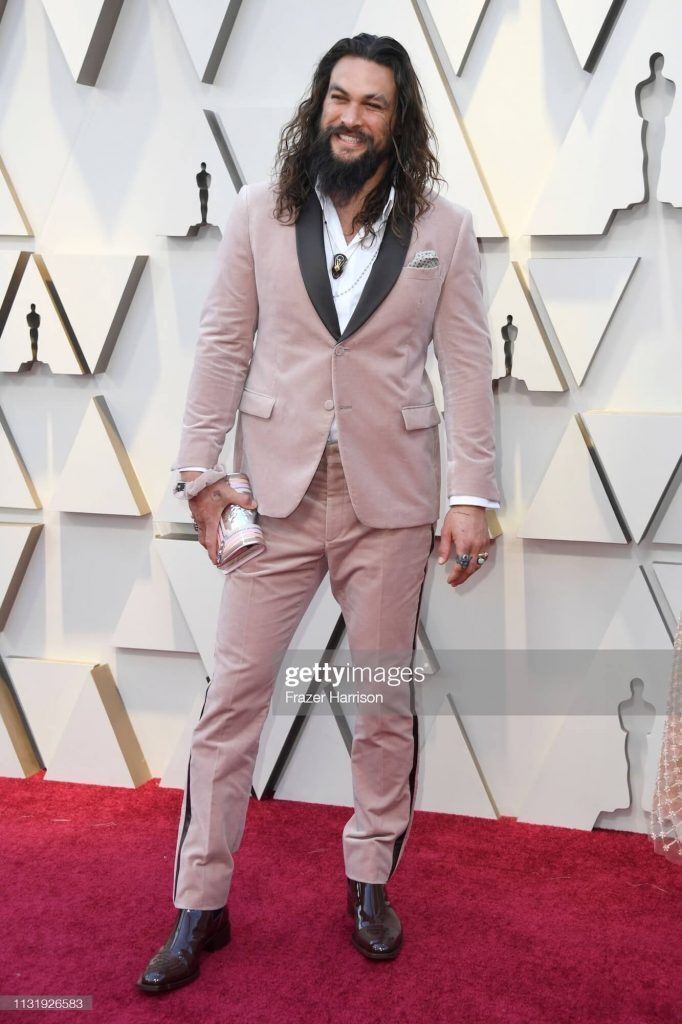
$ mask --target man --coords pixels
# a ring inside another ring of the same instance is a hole
[[[352,652],[375,652],[379,661],[413,654],[422,589],[440,500],[439,415],[424,367],[428,344],[433,339],[444,391],[449,504],[440,539],[439,564],[455,550],[457,561],[447,581],[457,587],[484,564],[489,543],[484,507],[499,505],[494,466],[491,345],[481,291],[480,258],[469,212],[435,195],[438,169],[420,87],[407,53],[394,39],[364,35],[339,41],[318,64],[309,94],[281,135],[278,181],[242,188],[218,251],[218,273],[206,300],[176,466],[185,482],[200,541],[215,562],[217,523],[225,506],[250,502],[227,485],[223,468],[214,466],[237,415],[234,467],[250,476],[266,549],[227,577],[218,626],[215,669],[193,738],[177,846],[173,899],[179,912],[173,933],[137,982],[145,992],[163,992],[197,978],[201,951],[217,949],[231,938],[226,899],[244,824],[258,743],[279,664],[304,613],[326,572],[344,616]],[[392,959],[400,949],[403,931],[385,889],[400,859],[412,819],[417,767],[417,720],[410,688],[402,688],[386,714],[358,714],[352,744],[354,812],[343,833],[348,908],[354,917],[353,945],[369,959]]]

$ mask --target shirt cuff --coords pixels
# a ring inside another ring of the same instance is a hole
[[[209,467],[191,466],[182,466],[176,468],[176,472],[190,471],[207,472]]]
[[[451,495],[448,500],[450,505],[462,504],[482,506],[486,508],[500,508],[500,503],[491,501],[485,498],[467,495]]]

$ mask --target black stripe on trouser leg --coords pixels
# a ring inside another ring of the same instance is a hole
[[[173,902],[176,898],[179,874],[180,859],[182,849],[189,827],[191,820],[190,772],[191,766],[191,750],[188,761],[186,788],[185,812],[180,839],[177,850],[176,859],[173,893]],[[207,684],[204,700],[197,723],[201,720],[204,712],[211,681]]]
[[[413,813],[416,790],[416,780],[419,752],[418,718],[416,713],[415,700],[414,680],[410,675],[410,701],[413,723],[413,758],[409,778],[410,797],[408,817],[405,829],[395,840],[391,867],[389,875],[389,880],[396,868],[402,847],[404,843]],[[415,624],[412,643],[412,652],[416,650],[416,639],[424,585],[427,573],[429,559],[433,550],[435,541],[435,528],[432,524],[431,531],[431,544],[424,568],[424,574],[420,588],[415,619]]]

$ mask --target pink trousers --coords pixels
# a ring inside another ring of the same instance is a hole
[[[176,849],[173,901],[177,908],[214,909],[225,905],[233,871],[233,858],[243,833],[260,735],[281,661],[299,623],[327,571],[332,591],[344,615],[351,653],[413,651],[421,596],[434,536],[433,524],[394,529],[368,528],[356,518],[347,488],[337,443],[327,445],[313,479],[299,506],[287,518],[260,517],[266,549],[226,577],[218,622],[214,671],[192,741]],[[385,883],[398,865],[412,821],[418,764],[418,726],[412,694],[396,713],[359,713],[355,720],[351,759],[355,811],[342,832],[346,876],[362,882]]]

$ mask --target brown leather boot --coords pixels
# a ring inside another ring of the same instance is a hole
[[[199,960],[201,950],[212,951],[222,948],[230,941],[231,935],[227,907],[214,910],[201,910],[183,909],[179,911],[174,929],[165,945],[153,956],[136,984],[142,991],[153,994],[168,991],[189,983],[199,976]]]
[[[402,942],[402,934],[401,923],[388,898],[385,885],[360,882],[348,879],[348,911],[355,919],[355,926],[352,938],[353,945],[364,955],[370,959],[383,960],[393,959],[398,955]]]

